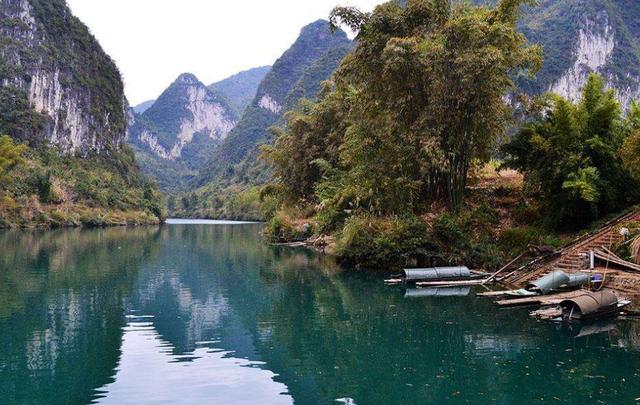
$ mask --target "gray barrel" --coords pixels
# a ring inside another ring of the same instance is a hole
[[[583,273],[574,273],[568,275],[569,279],[569,280],[566,285],[569,287],[578,287],[589,284],[591,277],[589,274]]]
[[[455,279],[462,279],[471,277],[471,272],[467,267],[462,266],[458,267],[440,267],[417,269],[404,269],[405,280],[409,282],[438,280]]]
[[[544,295],[567,284],[570,280],[568,275],[562,271],[558,270],[550,273],[541,278],[530,283],[526,286],[526,290],[530,291],[535,290],[540,291]]]

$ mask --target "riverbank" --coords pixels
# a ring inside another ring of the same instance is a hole
[[[54,148],[44,147],[36,149],[19,144],[19,156],[7,175],[0,181],[0,228],[31,228],[92,227],[157,224],[162,223],[166,216],[160,193],[155,184],[144,177],[137,166],[132,152],[127,147],[104,155],[88,156],[82,159],[61,153]]]
[[[358,268],[389,271],[395,271],[403,267],[464,265],[470,268],[495,271],[515,257],[524,253],[524,260],[549,251],[558,250],[579,238],[597,230],[621,213],[613,214],[593,223],[587,229],[564,231],[558,231],[544,225],[544,217],[539,207],[523,190],[522,176],[513,171],[498,171],[488,165],[475,176],[467,191],[467,203],[465,208],[456,214],[443,207],[430,207],[427,214],[419,216],[389,217],[358,216],[347,219],[343,226],[327,227],[319,221],[314,207],[288,209],[278,211],[263,229],[264,236],[273,244],[311,247],[334,256],[341,261]],[[620,243],[609,247],[626,260],[632,260],[627,248]],[[639,224],[626,224],[635,236],[640,230]]]
[[[163,220],[146,211],[131,211],[111,210],[72,205],[68,206],[43,206],[35,204],[30,207],[17,207],[14,215],[8,216],[0,216],[0,229],[9,229],[22,228],[26,229],[35,228],[43,229],[81,227],[93,228],[98,227],[123,226],[160,225]]]
[[[542,225],[543,219],[536,204],[524,195],[522,176],[514,171],[497,171],[494,166],[488,166],[475,175],[467,190],[467,204],[459,213],[452,213],[446,207],[434,205],[425,209],[426,215],[376,217],[367,215],[347,216],[344,224],[324,224],[317,215],[318,207],[289,208],[279,210],[265,226],[264,235],[272,243],[302,243],[312,246],[319,246],[342,261],[359,268],[395,270],[403,267],[445,265],[465,265],[475,269],[496,270],[511,258],[534,246],[549,246],[556,248],[571,240],[575,234],[551,232]]]

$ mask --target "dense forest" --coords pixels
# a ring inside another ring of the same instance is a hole
[[[560,244],[562,235],[638,202],[637,162],[639,109],[635,104],[625,116],[614,91],[605,89],[604,80],[595,74],[588,79],[581,99],[574,103],[553,94],[531,99],[522,97],[517,106],[523,118],[517,122],[506,96],[514,91],[516,78],[533,77],[542,65],[542,48],[529,42],[517,29],[523,0],[501,0],[494,6],[476,6],[465,3],[452,6],[449,0],[411,0],[405,8],[390,2],[369,13],[352,8],[335,8],[330,19],[335,26],[345,24],[358,33],[356,49],[345,58],[317,102],[305,102],[287,115],[284,127],[274,129],[276,140],[274,146],[263,146],[262,157],[273,165],[274,180],[262,189],[261,198],[270,209],[266,234],[274,241],[300,240],[313,235],[335,242],[336,253],[345,260],[364,266],[421,261],[463,262],[470,266],[492,267],[510,255],[532,244]]]

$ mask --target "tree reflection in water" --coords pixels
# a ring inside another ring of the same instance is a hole
[[[619,322],[594,334],[585,329],[568,331],[529,319],[525,309],[499,311],[488,301],[476,298],[473,290],[468,296],[407,298],[403,289],[384,286],[377,275],[341,271],[330,259],[308,251],[271,247],[259,240],[260,225],[174,225],[161,227],[39,232],[8,232],[0,234],[0,242],[5,249],[0,260],[0,391],[15,403],[119,403],[143,398],[148,402],[180,398],[182,402],[247,403],[260,398],[262,403],[330,403],[336,400],[359,403],[474,402],[526,403],[556,398],[575,403],[611,402],[626,403],[636,398],[640,381],[627,371],[640,365],[638,323]]]

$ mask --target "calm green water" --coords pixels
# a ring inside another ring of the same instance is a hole
[[[351,273],[339,273],[331,261],[305,251],[274,248],[260,243],[260,225],[170,225],[152,228],[0,233],[0,404],[172,404],[310,404],[517,403],[628,404],[640,396],[640,325],[631,321],[599,326],[605,332],[588,336],[589,330],[564,330],[528,319],[526,310],[497,310],[491,303],[475,298],[472,290],[468,296],[405,297],[404,289],[384,287],[380,279]]]

